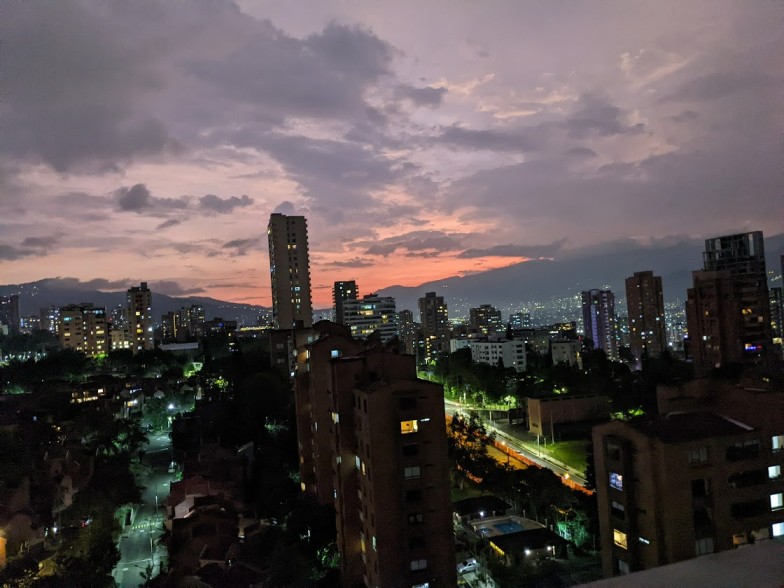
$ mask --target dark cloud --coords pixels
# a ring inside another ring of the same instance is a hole
[[[137,184],[129,188],[125,187],[118,188],[114,193],[118,203],[120,210],[140,213],[146,211],[158,208],[172,208],[174,209],[187,208],[189,201],[188,197],[175,198],[157,198],[152,196],[145,184]]]
[[[460,253],[457,257],[462,258],[478,258],[492,256],[538,258],[547,257],[551,257],[561,250],[569,242],[566,238],[543,245],[499,245],[483,249],[469,249]]]
[[[370,267],[376,264],[373,261],[357,257],[356,257],[346,260],[330,262],[323,265],[330,267],[349,268],[359,268]]]
[[[593,93],[585,93],[580,96],[577,110],[565,119],[563,125],[571,138],[584,139],[595,135],[602,136],[637,134],[643,132],[645,127],[642,123],[631,124],[627,121],[628,115],[620,108],[612,103],[607,96]]]
[[[21,242],[22,247],[27,247],[47,251],[54,247],[61,239],[57,236],[49,236],[47,237],[27,237]]]
[[[592,159],[597,157],[597,153],[593,150],[586,147],[575,147],[567,150],[566,155],[570,156],[577,159]]]
[[[690,79],[683,83],[670,94],[662,98],[662,102],[677,101],[694,101],[698,102],[716,100],[737,94],[764,91],[770,88],[778,86],[779,82],[774,78],[764,73],[751,70],[745,71],[721,71]]]
[[[129,278],[117,280],[111,280],[100,278],[88,280],[84,281],[78,278],[70,277],[60,277],[49,280],[55,282],[58,287],[69,289],[89,291],[91,290],[114,291],[125,290],[139,282]]]
[[[536,149],[535,142],[525,135],[523,131],[513,132],[498,130],[473,130],[453,125],[442,130],[441,134],[434,139],[436,143],[441,143],[465,149],[518,152],[526,152]]]
[[[687,110],[671,117],[672,120],[676,122],[685,122],[694,120],[698,118],[699,116],[695,111]]]
[[[45,237],[25,237],[19,245],[0,244],[0,259],[8,261],[14,261],[29,257],[37,257],[44,256],[50,252],[60,241],[60,235],[54,235]]]
[[[234,249],[232,255],[237,256],[245,256],[249,250],[259,249],[262,245],[262,238],[248,238],[246,239],[239,239],[231,240],[223,244],[223,249]]]
[[[169,219],[160,224],[156,227],[156,230],[161,230],[175,226],[181,224],[181,221],[176,219]]]
[[[297,215],[296,207],[289,201],[283,201],[277,205],[273,211],[274,213],[278,213],[286,215]]]
[[[255,200],[246,195],[239,197],[234,196],[224,199],[212,194],[207,194],[199,199],[199,207],[203,210],[207,210],[223,214],[230,213],[236,208],[249,206],[253,204]]]
[[[364,254],[369,255],[387,256],[399,250],[417,254],[432,253],[440,253],[457,250],[461,247],[460,235],[451,235],[438,231],[416,231],[372,242],[365,241],[353,243],[353,246],[364,247]]]
[[[153,292],[170,296],[183,296],[204,293],[204,289],[199,287],[185,287],[179,284],[178,282],[169,280],[164,280],[162,281],[151,282],[149,286]]]
[[[434,107],[440,105],[448,90],[443,87],[425,87],[421,88],[405,85],[399,85],[396,90],[396,96],[400,98],[409,100],[418,106],[423,106]]]
[[[42,253],[31,249],[26,249],[15,247],[10,245],[0,244],[0,259],[8,261],[13,261],[35,255],[39,255]]]

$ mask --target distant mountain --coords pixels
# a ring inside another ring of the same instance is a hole
[[[635,272],[649,270],[662,277],[665,302],[684,301],[692,281],[691,272],[702,267],[703,240],[684,239],[676,243],[657,246],[642,246],[630,241],[619,242],[596,251],[586,251],[555,260],[536,260],[469,275],[430,282],[414,287],[393,286],[380,290],[379,295],[395,297],[398,310],[411,309],[418,320],[418,299],[431,290],[444,297],[450,309],[450,316],[468,315],[468,308],[484,303],[491,304],[503,310],[530,308],[533,302],[543,302],[558,298],[567,298],[587,289],[608,287],[616,293],[616,298],[625,298],[625,279]],[[766,265],[776,276],[781,272],[780,256],[784,251],[784,234],[765,238]]]
[[[97,306],[106,307],[108,311],[118,306],[125,305],[125,291],[103,291],[88,287],[81,286],[77,280],[56,278],[49,278],[30,283],[0,286],[0,296],[20,295],[20,315],[25,316],[38,313],[39,309],[77,303],[90,302]],[[153,318],[157,322],[163,314],[194,304],[199,304],[205,307],[205,314],[208,319],[219,317],[229,320],[237,320],[239,325],[256,325],[259,315],[269,313],[270,309],[262,306],[234,303],[201,296],[175,297],[155,292],[153,287]],[[138,284],[128,284],[129,287]]]

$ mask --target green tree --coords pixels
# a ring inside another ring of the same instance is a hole
[[[456,481],[462,488],[467,478],[476,480],[485,478],[492,473],[497,463],[488,455],[488,446],[494,442],[494,436],[488,432],[476,413],[472,412],[466,417],[455,415],[449,423],[447,443],[449,456]]]

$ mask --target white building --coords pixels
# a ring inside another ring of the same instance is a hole
[[[365,339],[374,332],[378,331],[383,343],[398,335],[397,315],[394,297],[380,297],[376,294],[369,294],[358,300],[347,299],[343,301],[342,306],[344,324],[350,328],[352,337]]]
[[[453,354],[457,349],[470,348],[472,360],[478,363],[482,363],[493,366],[499,366],[499,360],[503,363],[504,368],[513,368],[518,372],[524,372],[526,368],[526,346],[524,341],[501,339],[490,340],[483,338],[463,338],[450,340],[450,350]]]

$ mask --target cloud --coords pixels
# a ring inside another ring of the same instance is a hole
[[[238,256],[245,256],[249,250],[260,249],[262,245],[262,238],[247,238],[245,239],[239,239],[231,240],[223,244],[223,249],[233,249],[234,251],[231,255]]]
[[[185,287],[179,284],[178,282],[169,280],[163,280],[161,281],[151,282],[149,287],[153,292],[170,296],[183,296],[204,293],[204,289],[200,287]]]
[[[678,101],[694,101],[699,102],[715,100],[742,93],[750,93],[767,90],[778,85],[777,80],[766,74],[750,70],[748,71],[720,71],[694,78],[682,83],[674,92],[663,97],[661,102]]]
[[[346,260],[329,262],[324,264],[327,267],[350,268],[358,268],[371,267],[375,265],[373,261],[357,257]]]
[[[460,248],[462,235],[452,235],[439,231],[414,231],[405,234],[376,241],[368,241],[354,242],[352,246],[364,247],[364,254],[382,256],[386,257],[398,250],[402,250],[410,253],[421,254],[430,253],[437,254],[455,250]]]
[[[174,198],[159,198],[153,197],[145,184],[136,184],[130,188],[124,187],[118,188],[114,193],[121,211],[127,211],[140,213],[157,208],[172,208],[179,209],[188,207],[189,201],[188,197]]]
[[[287,215],[298,215],[294,204],[289,201],[283,201],[274,208],[273,212],[282,214]]]
[[[0,259],[8,261],[13,261],[34,255],[40,255],[41,253],[34,250],[15,247],[10,245],[0,244]]]
[[[251,206],[255,200],[245,195],[239,197],[233,196],[229,198],[223,199],[213,194],[207,194],[199,199],[199,206],[202,210],[206,210],[216,212],[220,214],[224,214],[232,212],[235,208]]]
[[[569,241],[565,238],[543,245],[498,245],[483,249],[469,249],[464,251],[457,255],[458,258],[477,258],[493,256],[534,258],[551,257],[565,246]]]
[[[59,236],[51,236],[47,237],[27,237],[21,242],[22,247],[27,247],[35,249],[39,249],[43,251],[47,251],[54,247],[60,240]]]
[[[444,87],[427,87],[419,88],[407,85],[399,85],[396,89],[395,93],[398,98],[407,99],[419,106],[435,107],[441,104],[445,95],[449,91]]]
[[[18,246],[5,244],[0,244],[0,259],[8,261],[14,261],[29,257],[38,257],[47,255],[60,241],[60,235],[54,235],[45,237],[25,237]]]
[[[578,159],[593,159],[597,157],[597,153],[593,150],[589,148],[585,147],[574,147],[566,150],[566,155]]]
[[[644,131],[645,125],[641,123],[631,124],[627,122],[628,116],[622,109],[612,103],[606,95],[591,93],[583,93],[578,100],[578,109],[565,119],[563,125],[571,138],[584,139],[593,136],[606,136],[636,134]]]
[[[176,219],[169,219],[160,224],[156,227],[156,230],[162,230],[181,224],[181,221]]]
[[[129,278],[114,280],[110,280],[102,278],[98,278],[84,281],[78,278],[70,277],[58,277],[47,280],[49,282],[54,282],[57,287],[68,289],[88,291],[92,290],[111,291],[115,291],[126,290],[137,282]]]
[[[491,129],[483,130],[474,130],[452,125],[442,130],[441,134],[435,138],[435,142],[467,149],[498,151],[525,152],[534,150],[538,147],[523,131],[511,132]]]

